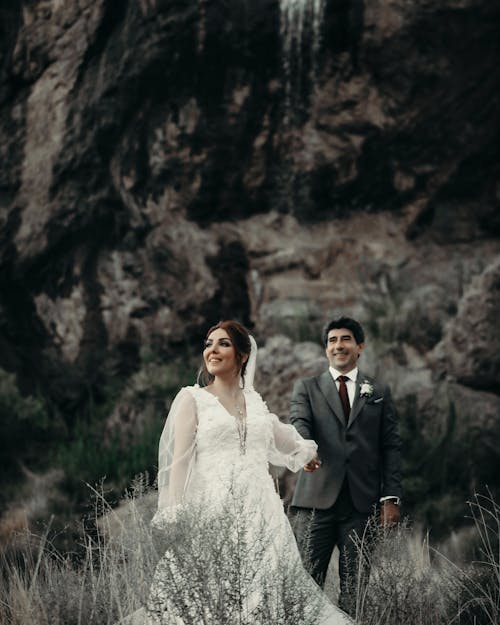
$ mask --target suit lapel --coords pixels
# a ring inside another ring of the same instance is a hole
[[[351,425],[360,413],[366,402],[366,397],[360,397],[360,391],[361,385],[367,378],[358,369],[358,374],[356,382],[356,386],[355,395],[354,401],[349,418],[348,427]]]
[[[345,426],[344,414],[342,405],[336,385],[329,371],[329,369],[319,376],[318,381],[319,388],[325,397],[330,407],[343,426]]]

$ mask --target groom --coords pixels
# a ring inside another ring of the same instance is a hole
[[[358,322],[346,316],[330,322],[324,330],[323,339],[330,368],[319,376],[300,380],[295,384],[291,402],[291,421],[303,438],[316,440],[318,447],[318,457],[305,466],[299,477],[292,501],[292,509],[313,511],[306,538],[298,535],[298,544],[307,548],[307,558],[311,565],[311,573],[319,584],[323,585],[334,546],[339,548],[340,607],[353,614],[358,566],[355,538],[362,538],[369,518],[379,506],[382,525],[391,525],[398,522],[400,517],[399,509],[401,493],[400,442],[397,417],[388,387],[358,370],[358,359],[365,346],[364,331]]]

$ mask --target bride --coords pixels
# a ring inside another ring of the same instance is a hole
[[[281,423],[253,388],[257,349],[256,343],[243,326],[235,321],[223,321],[209,329],[205,341],[199,385],[182,388],[174,400],[160,440],[158,481],[159,493],[158,509],[152,523],[163,535],[168,546],[155,571],[147,604],[145,622],[149,625],[258,625],[304,625],[308,623],[327,625],[347,625],[353,622],[328,600],[303,567],[292,531],[268,469],[268,463],[287,467],[295,472],[305,466],[307,471],[319,468],[314,441],[302,439],[293,426]]]

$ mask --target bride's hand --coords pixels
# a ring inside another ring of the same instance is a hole
[[[304,471],[307,472],[313,472],[321,466],[321,461],[317,455],[315,457],[304,466]]]

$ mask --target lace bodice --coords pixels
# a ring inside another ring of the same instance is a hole
[[[244,484],[246,480],[269,479],[268,463],[286,467],[295,472],[315,456],[317,446],[313,441],[303,439],[291,425],[281,423],[276,415],[270,412],[259,394],[253,390],[244,390],[247,417],[245,453],[242,453],[236,417],[229,413],[215,396],[203,388],[193,386],[183,388],[173,402],[160,443],[159,466],[159,510],[152,522],[158,526],[171,519],[177,507],[202,495],[209,489],[223,496],[224,486],[234,482],[236,476],[238,482]]]
[[[246,426],[247,432],[245,444],[245,453],[241,455],[240,444],[240,435],[238,430],[236,417],[228,412],[220,402],[217,397],[202,388],[192,388],[191,392],[195,400],[198,418],[198,424],[196,436],[197,452],[197,459],[202,462],[219,459],[223,456],[233,459],[238,456],[245,455],[245,461],[251,463],[258,462],[264,466],[274,457],[277,443],[283,451],[286,446],[286,434],[291,438],[288,451],[292,454],[299,451],[297,447],[297,437],[286,425],[281,435],[274,430],[280,430],[281,425],[275,416],[271,414],[257,392],[253,391],[244,392],[247,413]],[[277,434],[278,441],[274,440]]]

